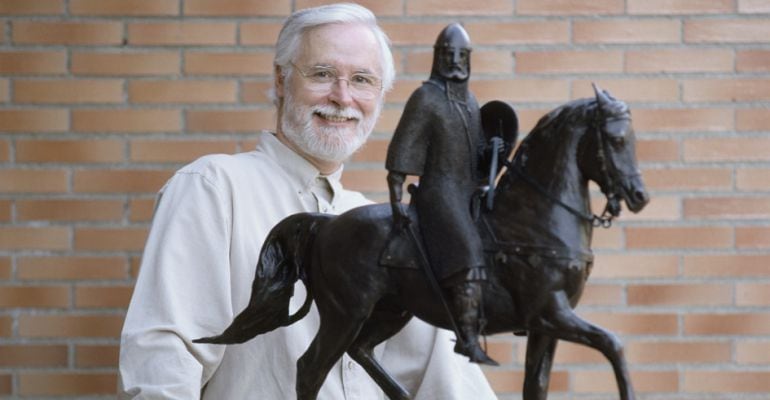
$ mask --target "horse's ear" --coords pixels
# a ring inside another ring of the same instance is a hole
[[[596,84],[592,82],[592,85],[595,92],[596,99],[600,107],[604,108],[607,104],[611,102],[611,99],[605,91],[599,88]]]

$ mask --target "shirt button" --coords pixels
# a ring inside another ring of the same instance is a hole
[[[347,365],[347,369],[349,370],[353,370],[355,366],[355,363],[352,361],[348,361]]]

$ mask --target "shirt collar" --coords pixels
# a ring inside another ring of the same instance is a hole
[[[287,174],[304,188],[309,188],[317,177],[321,176],[327,178],[333,191],[333,198],[342,191],[342,186],[340,182],[343,170],[343,165],[332,173],[328,175],[323,175],[307,160],[282,143],[275,135],[275,133],[267,131],[261,131],[258,136],[258,142],[256,149],[264,152],[270,156]]]

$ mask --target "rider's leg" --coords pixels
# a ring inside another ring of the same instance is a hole
[[[479,342],[480,322],[480,311],[482,295],[482,286],[485,274],[477,269],[469,273],[465,271],[458,283],[457,277],[449,280],[450,286],[452,311],[459,326],[460,333],[462,337],[458,337],[455,347],[455,352],[468,356],[470,361],[482,364],[493,365],[499,365],[481,349]]]

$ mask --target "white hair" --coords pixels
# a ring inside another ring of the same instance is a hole
[[[375,16],[371,11],[360,5],[349,3],[339,3],[300,10],[290,15],[280,31],[275,50],[274,66],[279,67],[281,71],[291,72],[291,63],[299,50],[303,34],[312,29],[321,26],[331,24],[361,24],[371,29],[379,45],[381,58],[383,78],[382,76],[383,91],[391,90],[395,76],[395,69],[389,39],[379,26]],[[271,96],[275,100],[275,94],[271,90]]]

